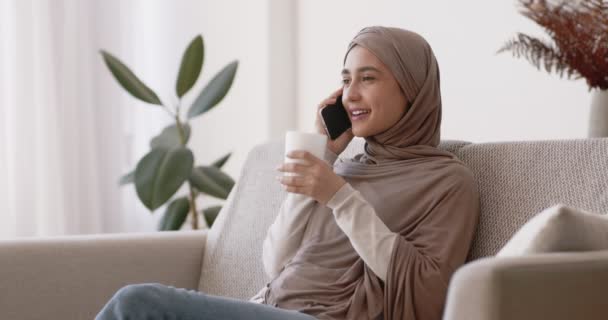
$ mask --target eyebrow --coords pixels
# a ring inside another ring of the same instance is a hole
[[[357,69],[356,72],[361,73],[367,71],[374,71],[380,73],[381,73],[380,70],[372,66],[365,66]],[[349,73],[351,72],[347,69],[343,69],[341,73],[343,75],[351,74]]]

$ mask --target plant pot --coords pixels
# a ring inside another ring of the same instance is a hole
[[[608,137],[608,90],[595,90],[592,95],[591,104],[588,133],[588,137],[592,138],[595,137]]]

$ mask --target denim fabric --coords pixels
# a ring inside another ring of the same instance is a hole
[[[312,316],[295,311],[282,309],[262,304],[230,298],[214,296],[191,290],[181,289],[154,283],[129,285],[119,289],[94,319],[99,320],[162,320],[208,320],[212,319],[223,320],[242,320],[247,319],[254,320],[258,319],[271,320],[316,320]]]

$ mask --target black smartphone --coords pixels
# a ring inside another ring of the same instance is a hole
[[[337,98],[336,103],[328,105],[321,110],[321,116],[323,121],[327,132],[331,140],[335,140],[352,126],[350,119],[342,103],[342,94]]]

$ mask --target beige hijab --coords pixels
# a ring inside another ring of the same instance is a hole
[[[310,216],[300,250],[279,276],[271,282],[267,303],[311,314],[320,319],[393,319],[422,320],[441,319],[449,279],[456,268],[464,263],[471,243],[479,212],[479,200],[471,172],[453,154],[437,149],[440,138],[441,108],[438,65],[430,46],[422,37],[412,32],[396,28],[370,27],[361,30],[351,42],[349,50],[356,45],[364,47],[374,54],[391,70],[409,102],[408,110],[396,125],[381,134],[366,138],[365,152],[351,159],[337,162],[334,166],[334,171],[345,178],[372,206],[380,219],[394,232],[400,235],[393,248],[385,283],[380,280],[358,255],[345,235],[337,225],[329,209],[317,203]]]
[[[436,149],[440,139],[441,109],[440,80],[438,64],[430,46],[421,36],[413,32],[401,29],[380,27],[369,27],[361,30],[351,42],[345,55],[344,63],[351,49],[357,45],[365,48],[371,52],[392,71],[409,104],[407,113],[395,125],[384,132],[375,136],[366,138],[365,159],[375,163],[381,160],[403,160],[422,156],[451,155]]]

